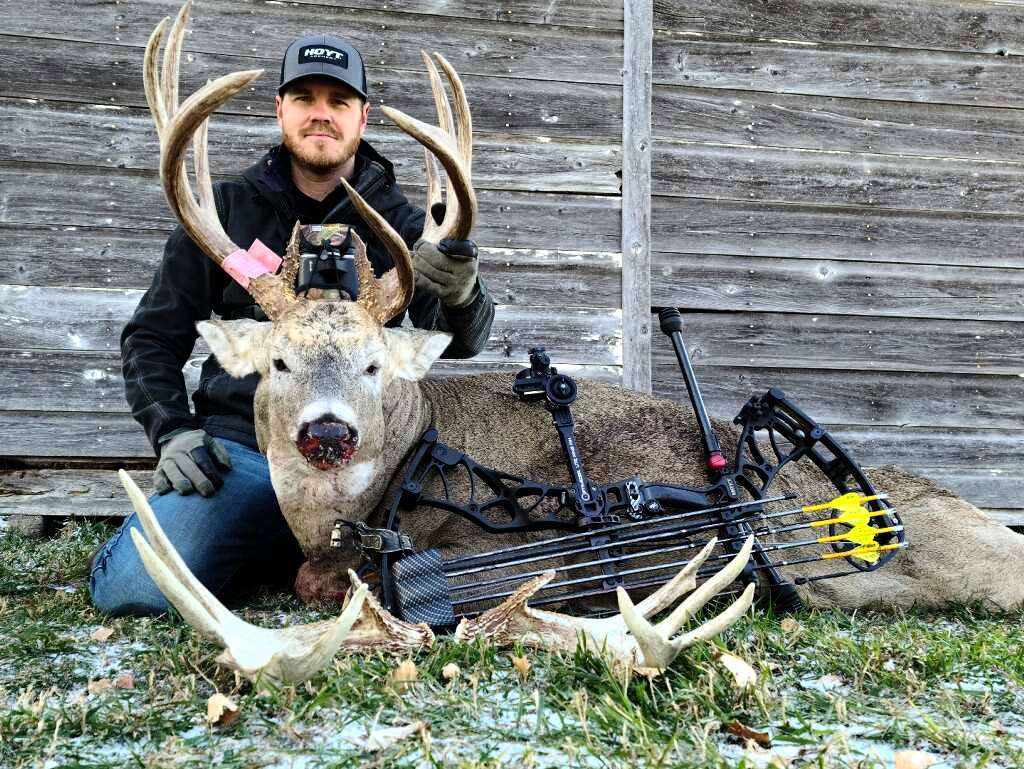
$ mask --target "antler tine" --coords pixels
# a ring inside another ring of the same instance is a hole
[[[394,267],[386,272],[380,279],[376,279],[366,258],[364,245],[356,232],[352,232],[357,251],[357,264],[360,286],[360,295],[357,303],[366,308],[371,315],[382,324],[404,311],[411,302],[414,290],[414,276],[411,256],[403,239],[378,212],[373,209],[345,179],[341,178],[341,182],[354,208],[375,233],[392,256]]]
[[[186,0],[176,16],[166,41],[163,60],[161,83],[161,92],[165,110],[168,117],[173,116],[178,106],[178,94],[179,66],[181,50],[183,45],[185,30],[190,15],[192,0]]]
[[[162,146],[166,126],[169,118],[166,111],[161,93],[160,80],[158,76],[158,67],[156,61],[163,38],[165,29],[171,18],[165,16],[155,27],[148,40],[144,57],[144,90],[148,105]]]
[[[456,133],[458,140],[443,126],[430,125],[388,106],[381,107],[385,114],[401,129],[429,149],[440,161],[447,173],[449,194],[446,203],[445,222],[438,227],[428,215],[424,230],[423,238],[434,241],[446,238],[467,239],[476,220],[477,203],[471,180],[471,141],[472,127],[468,103],[460,80],[456,72],[439,54],[435,54],[441,63],[456,99]],[[446,106],[438,108],[440,113],[447,109],[447,99],[431,62],[428,67],[435,96],[435,105],[443,102]],[[440,123],[446,123],[444,115],[439,115]]]
[[[736,579],[749,559],[754,539],[752,535],[733,559],[722,569],[706,581],[664,620],[656,625],[652,625],[643,617],[624,590],[618,589],[617,594],[620,613],[634,640],[643,666],[658,669],[665,669],[682,650],[700,641],[712,638],[731,625],[745,613],[752,603],[755,585],[749,584],[739,598],[718,615],[689,633],[674,639],[670,638],[688,618],[723,588]]]

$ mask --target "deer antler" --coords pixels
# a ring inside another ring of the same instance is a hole
[[[332,620],[272,630],[247,623],[228,610],[190,571],[165,534],[143,493],[124,470],[120,470],[119,475],[146,535],[133,528],[129,532],[149,575],[186,621],[202,634],[225,648],[217,661],[254,681],[264,679],[287,684],[301,683],[326,666],[338,651],[348,652],[368,649],[401,652],[430,645],[435,637],[427,626],[401,622],[384,610],[354,573],[348,572],[353,590],[341,615]]]
[[[713,538],[694,559],[668,583],[635,606],[622,588],[617,591],[620,615],[604,619],[586,619],[527,607],[527,600],[555,576],[554,572],[548,572],[526,583],[504,602],[471,620],[462,620],[455,633],[457,639],[464,641],[480,637],[497,644],[520,642],[556,650],[573,651],[581,639],[593,651],[606,651],[615,660],[633,667],[664,670],[682,650],[702,641],[711,639],[738,620],[749,608],[753,600],[754,584],[749,584],[740,596],[721,613],[693,630],[672,639],[673,634],[720,590],[736,579],[749,559],[754,540],[751,536],[733,559],[695,590],[697,571],[716,546]],[[665,609],[690,590],[691,595],[666,618],[653,626],[647,618]]]
[[[435,243],[444,238],[467,239],[477,216],[477,202],[471,181],[472,161],[472,119],[463,84],[456,71],[442,55],[435,52],[434,56],[444,71],[455,100],[454,117],[436,67],[426,52],[420,51],[430,78],[439,126],[434,126],[415,119],[396,109],[385,106],[381,108],[389,119],[424,146],[427,184],[427,215],[422,238]],[[442,224],[436,224],[430,214],[431,207],[441,202],[440,186],[434,161],[435,156],[440,160],[447,173],[447,194],[445,214]]]
[[[145,53],[144,78],[146,96],[161,144],[160,176],[166,197],[176,217],[197,246],[247,288],[270,319],[276,318],[297,301],[294,290],[294,267],[284,270],[281,275],[273,274],[282,259],[257,242],[246,251],[238,247],[225,232],[216,211],[207,155],[207,126],[209,116],[262,74],[263,70],[239,71],[208,83],[178,106],[178,76],[181,48],[192,0],[186,0],[167,35],[162,67],[158,66],[158,54],[169,18],[162,19],[150,36]],[[364,255],[357,255],[361,282],[369,299],[362,303],[381,324],[403,311],[411,301],[414,287],[411,257],[401,236],[342,179],[353,204],[392,256],[395,266],[378,281]],[[192,195],[184,163],[184,155],[190,140],[194,145],[194,161],[199,202]]]

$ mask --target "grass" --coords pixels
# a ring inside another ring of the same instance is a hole
[[[50,539],[32,540],[13,534],[0,537],[0,767],[351,767],[734,767],[892,767],[894,750],[921,749],[941,759],[940,767],[1024,767],[1024,615],[997,616],[976,612],[889,615],[807,612],[785,620],[759,613],[739,623],[715,643],[684,653],[666,676],[652,681],[610,670],[600,657],[581,652],[564,655],[454,643],[448,638],[414,657],[419,680],[407,686],[390,682],[397,660],[382,656],[343,658],[304,686],[262,693],[213,662],[218,651],[175,618],[109,620],[90,608],[86,586],[87,557],[112,531],[99,523],[71,523]],[[271,626],[323,617],[286,595],[264,595],[239,610],[247,620]],[[716,647],[737,654],[761,670],[761,684],[746,693],[737,693],[726,670],[713,658]],[[353,744],[372,730],[421,720],[429,729],[370,753]],[[241,715],[230,727],[210,727],[205,720],[207,698],[219,691],[236,701]],[[723,730],[733,720],[772,735],[772,748],[747,748]],[[96,681],[131,674],[131,687],[97,690]],[[512,665],[511,654],[525,654],[531,666],[524,679]],[[457,680],[446,682],[441,669],[453,661],[462,671]],[[102,625],[115,631],[105,643],[90,637]]]

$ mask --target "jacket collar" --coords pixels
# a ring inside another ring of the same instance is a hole
[[[256,195],[265,199],[276,209],[290,216],[291,212],[290,194],[295,188],[290,175],[290,154],[284,146],[280,144],[271,149],[257,162],[243,172],[243,177],[253,188]],[[395,183],[393,164],[381,155],[366,140],[361,140],[356,155],[356,171],[352,184],[358,190],[364,189],[382,175],[390,182]]]

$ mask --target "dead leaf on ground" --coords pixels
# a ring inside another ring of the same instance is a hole
[[[220,727],[225,727],[230,725],[236,721],[240,716],[240,711],[237,705],[225,695],[219,692],[210,696],[207,702],[207,712],[206,717],[207,721],[211,726]]]
[[[461,668],[455,663],[447,663],[442,670],[442,676],[445,680],[450,682],[456,680],[461,677]]]
[[[90,694],[96,694],[111,689],[113,685],[110,679],[106,678],[100,678],[102,679],[90,680],[87,685],[87,689]]]
[[[530,668],[530,661],[524,656],[520,657],[518,656],[510,655],[510,658],[514,667],[518,673],[521,679],[525,680],[528,676]]]
[[[375,752],[387,749],[399,741],[425,732],[429,728],[426,721],[416,721],[407,725],[374,730],[365,738],[346,737],[348,741],[363,751]]]
[[[115,631],[113,628],[103,626],[99,626],[90,636],[91,639],[101,643],[104,643],[108,641]]]
[[[766,749],[771,747],[771,738],[769,733],[757,731],[737,720],[734,720],[725,725],[725,730],[744,741],[749,741],[754,743],[760,747]]]
[[[401,684],[408,684],[417,680],[418,676],[418,672],[415,663],[410,659],[402,661],[391,673],[391,678],[394,683]]]
[[[736,688],[742,691],[754,686],[757,682],[758,678],[757,672],[744,660],[734,655],[721,651],[718,655],[718,660],[732,675]]]
[[[123,689],[133,689],[135,684],[133,675],[130,671],[119,675],[113,680],[112,684],[114,688]]]
[[[898,751],[894,753],[894,761],[895,769],[926,769],[939,761],[938,757],[926,752],[909,750],[911,751]]]
[[[800,623],[792,617],[786,616],[780,621],[780,628],[784,633],[789,634],[793,633],[801,629]]]

